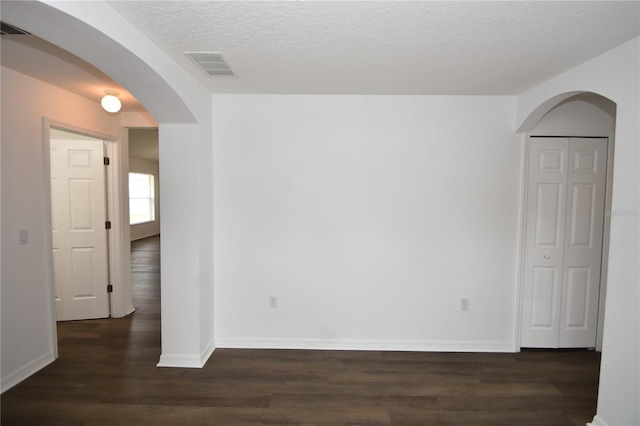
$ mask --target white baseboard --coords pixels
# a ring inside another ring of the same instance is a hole
[[[200,356],[196,355],[188,354],[161,354],[159,361],[156,366],[159,367],[191,368],[202,368],[200,360]]]
[[[611,426],[601,418],[599,416],[595,415],[591,423],[587,423],[587,426]]]
[[[3,393],[21,382],[53,362],[56,358],[52,352],[48,352],[13,372],[4,377],[0,381],[0,392]]]
[[[216,347],[214,340],[212,339],[202,352],[200,356],[201,367],[202,366],[204,366],[213,353],[215,351]]]
[[[310,339],[305,338],[295,339],[249,338],[216,338],[216,347],[222,348],[271,349],[295,349],[318,350],[361,350],[384,351],[409,351],[432,352],[516,352],[517,348],[513,342],[495,341],[418,341],[384,340]]]
[[[213,353],[216,347],[213,340],[212,340],[199,355],[195,354],[162,354],[156,367],[190,368],[202,368]]]

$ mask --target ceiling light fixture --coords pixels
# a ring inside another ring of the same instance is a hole
[[[119,92],[111,90],[105,90],[105,96],[101,99],[101,104],[104,110],[111,113],[117,113],[121,108],[121,103],[117,96],[119,95]]]

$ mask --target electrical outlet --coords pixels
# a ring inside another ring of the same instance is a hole
[[[277,297],[275,296],[269,296],[269,308],[277,308]]]
[[[463,298],[461,299],[460,300],[460,310],[463,311],[469,311],[469,299],[467,298]]]

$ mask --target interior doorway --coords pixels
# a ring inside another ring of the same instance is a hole
[[[74,249],[75,260],[71,260],[68,267],[74,268],[75,278],[71,279],[74,275],[66,275],[67,286],[71,286],[71,292],[63,293],[59,284],[63,284],[64,277],[60,277],[61,265],[55,266],[54,241],[54,232],[51,228],[45,244],[51,249],[47,267],[51,278],[52,320],[63,320],[114,317],[122,317],[132,312],[129,258],[129,230],[126,207],[126,193],[122,188],[123,176],[122,151],[122,142],[118,135],[109,135],[80,128],[70,124],[57,122],[44,118],[42,147],[45,158],[42,170],[46,180],[45,191],[45,202],[47,221],[52,225],[61,228],[59,218],[53,218],[61,202],[51,186],[52,168],[61,162],[75,161],[73,169],[82,169],[87,162],[95,162],[95,168],[102,168],[92,179],[81,177],[73,183],[73,189],[80,197],[70,210],[68,197],[65,202],[69,214],[73,214],[77,228],[73,232],[80,235],[98,232],[105,240],[106,252],[87,244],[83,242]],[[56,304],[54,293],[60,300],[64,294],[82,306],[99,299],[100,311],[95,307],[85,307],[71,315],[55,316]],[[60,161],[52,161],[51,140],[71,140],[82,145],[62,155]],[[106,259],[106,272],[94,265]],[[97,199],[92,198],[98,194],[96,184],[102,191],[102,196]],[[95,147],[87,151],[87,144]],[[71,221],[67,216],[65,223]],[[101,178],[103,183],[96,183]],[[107,308],[106,315],[104,310],[105,304]]]
[[[129,148],[128,154],[129,174],[129,210],[131,241],[156,236],[160,234],[161,211],[160,206],[160,177],[159,154],[159,133],[158,128],[129,128],[128,132]]]
[[[522,264],[522,288],[520,330],[520,346],[543,348],[592,348],[601,350],[608,253],[609,218],[605,213],[610,210],[615,124],[615,103],[595,94],[583,94],[565,100],[549,112],[529,135],[526,152],[526,172],[524,184],[524,234]]]

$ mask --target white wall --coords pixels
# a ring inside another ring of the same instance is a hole
[[[132,173],[140,173],[154,175],[155,221],[135,225],[131,225],[131,241],[161,234],[160,233],[160,195],[159,188],[160,184],[159,173],[159,162],[140,158],[130,157],[129,160],[129,171]]]
[[[514,134],[514,97],[330,96],[214,95],[215,303],[216,345],[220,347],[296,347],[484,351],[513,351],[514,327],[521,170],[521,139]],[[470,298],[470,312],[460,312],[460,298]],[[268,297],[278,296],[278,309],[268,309]]]
[[[2,390],[4,391],[54,359],[56,350],[55,325],[52,312],[51,279],[48,268],[49,249],[46,239],[51,226],[46,223],[45,184],[43,157],[43,117],[62,123],[104,134],[119,136],[121,129],[119,118],[105,113],[99,104],[31,78],[2,66],[1,75],[2,102],[1,150],[1,211],[2,257],[1,280],[1,304]],[[29,233],[29,244],[18,245],[18,229],[27,229]]]
[[[636,38],[581,65],[547,81],[518,96],[517,103],[517,127],[525,131],[531,128],[550,103],[576,92],[583,91],[598,93],[616,103],[616,129],[612,205],[612,211],[617,212],[611,219],[611,229],[603,343],[597,414],[594,418],[594,425],[623,425],[640,424],[640,294],[639,290],[640,274],[640,221],[638,215],[640,207],[640,152],[639,148],[640,130],[640,40]]]

